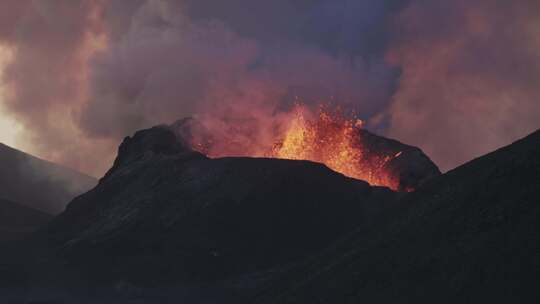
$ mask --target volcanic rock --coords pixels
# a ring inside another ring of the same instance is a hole
[[[44,213],[7,200],[0,199],[0,242],[16,240],[36,230],[40,227],[44,225],[52,219],[52,216]]]
[[[44,265],[61,265],[75,276],[47,278],[46,283],[30,270],[25,282],[37,290],[78,290],[88,287],[113,293],[128,294],[142,290],[145,295],[157,288],[160,300],[167,296],[167,288],[174,290],[174,299],[193,299],[179,293],[188,289],[190,294],[204,286],[204,299],[236,304],[257,286],[295,263],[328,246],[350,231],[370,225],[393,204],[398,194],[381,187],[373,187],[362,181],[351,179],[330,170],[323,165],[306,161],[245,158],[231,158],[211,159],[190,149],[180,141],[169,127],[159,126],[141,131],[123,141],[114,165],[95,188],[73,200],[64,213],[57,217],[49,227],[35,236],[37,245],[32,245],[38,256],[36,268],[43,269]],[[190,303],[203,303],[198,297]],[[56,287],[49,286],[52,282],[59,282]],[[57,273],[59,269],[51,269],[50,273]]]
[[[356,129],[357,135],[365,150],[365,157],[361,160],[369,162],[374,159],[387,157],[387,161],[373,172],[374,175],[383,174],[390,171],[397,181],[396,191],[413,191],[431,179],[440,175],[441,173],[439,169],[433,161],[419,148],[404,144],[396,140],[391,139],[376,135],[364,129]]]
[[[14,302],[49,301],[53,303],[300,303],[509,302],[524,302],[537,299],[540,208],[538,204],[540,177],[540,131],[516,143],[428,181],[413,193],[398,193],[338,174],[321,164],[305,161],[256,158],[210,158],[193,150],[166,125],[141,131],[123,141],[114,165],[95,188],[73,200],[62,214],[30,240],[1,252],[0,299],[7,303]]]
[[[258,296],[256,303],[494,303],[537,303],[540,297],[537,284],[540,280],[540,145],[540,130],[529,136],[509,146],[472,161],[431,181],[415,192],[403,197],[394,212],[367,231],[358,231],[324,253],[280,277]]]

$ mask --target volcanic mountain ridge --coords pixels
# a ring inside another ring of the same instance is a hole
[[[235,157],[213,159],[193,150],[171,127],[160,126],[138,132],[123,141],[114,165],[95,188],[73,200],[62,214],[32,238],[11,249],[3,261],[10,261],[0,275],[1,296],[9,300],[53,299],[58,302],[109,303],[254,303],[351,303],[360,301],[404,303],[412,299],[419,302],[477,300],[484,297],[496,302],[534,298],[539,244],[537,234],[540,169],[536,156],[540,147],[540,131],[514,144],[426,182],[413,193],[399,193],[344,176],[320,164],[307,161]]]

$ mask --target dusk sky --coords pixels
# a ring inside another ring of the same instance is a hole
[[[263,1],[243,0],[220,1],[216,0],[87,0],[1,0],[0,8],[0,141],[27,152],[98,177],[110,166],[121,139],[139,129],[194,115],[214,115],[220,119],[233,117],[265,122],[298,99],[307,104],[332,103],[354,111],[370,130],[421,148],[445,171],[524,136],[540,127],[540,0],[503,1],[499,0],[286,0]]]

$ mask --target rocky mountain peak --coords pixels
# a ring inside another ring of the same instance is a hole
[[[132,136],[125,137],[118,150],[118,153],[112,168],[106,174],[104,178],[106,178],[122,167],[127,166],[135,162],[157,156],[166,156],[183,155],[191,153],[195,153],[185,142],[181,137],[177,136],[173,130],[168,126],[164,125],[160,125],[151,128],[138,131]]]

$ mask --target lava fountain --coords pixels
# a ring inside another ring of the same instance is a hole
[[[271,156],[277,158],[299,160],[308,160],[325,164],[331,169],[350,177],[363,180],[373,185],[386,186],[395,190],[399,190],[399,180],[387,165],[389,161],[400,156],[402,151],[389,155],[373,155],[363,144],[358,131],[363,127],[363,121],[356,119],[347,119],[338,111],[330,111],[321,107],[315,117],[304,107],[298,106],[294,110],[294,115],[281,141],[276,144],[272,150]]]
[[[231,156],[262,157],[297,160],[307,160],[324,164],[331,169],[349,177],[366,181],[371,185],[387,187],[397,191],[413,191],[422,181],[441,173],[438,169],[420,149],[403,144],[399,142],[375,135],[364,129],[361,120],[346,117],[341,111],[321,107],[316,111],[297,104],[292,110],[269,119],[226,119],[207,118],[198,120],[181,120],[173,125],[178,134],[194,149],[211,157],[227,157]],[[265,124],[260,120],[270,121],[273,123]]]

